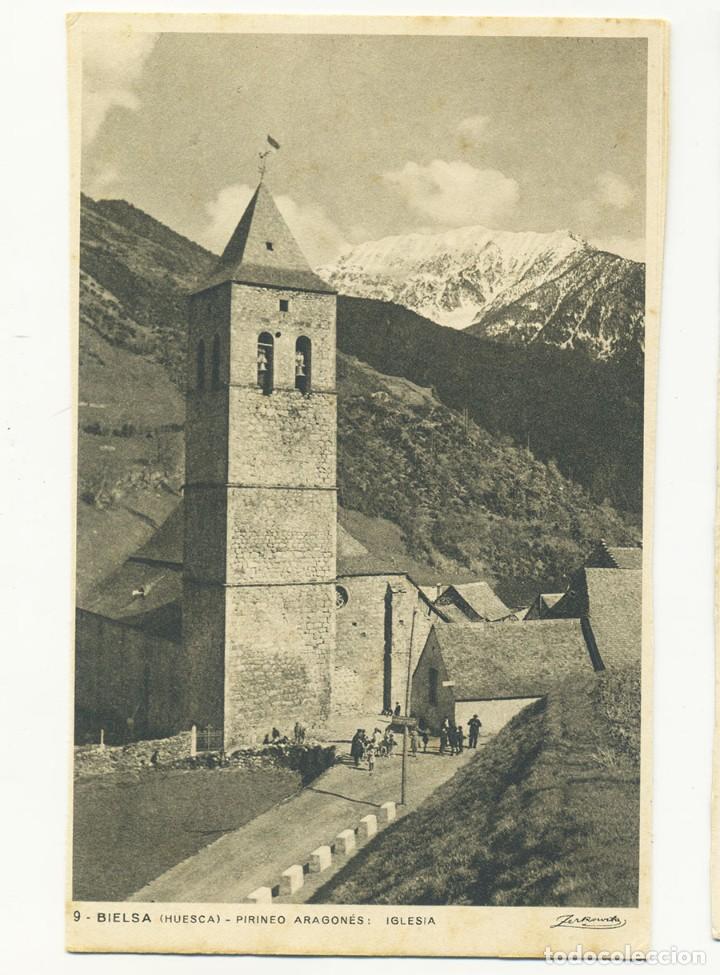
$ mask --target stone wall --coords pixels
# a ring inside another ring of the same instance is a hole
[[[411,715],[424,719],[435,734],[438,730],[444,716],[455,721],[455,701],[452,688],[443,686],[443,682],[450,679],[446,669],[435,638],[431,632],[427,640],[412,679],[412,696]],[[430,696],[430,671],[432,667],[437,671],[437,697],[433,703]]]
[[[88,736],[94,741],[98,741],[99,729],[104,728],[108,742],[151,736],[164,736],[189,725],[182,723],[181,678],[182,651],[179,645],[129,626],[83,610],[77,610],[76,622],[75,687],[76,738],[80,743]]]
[[[381,712],[384,702],[384,680],[386,649],[390,645],[391,619],[391,603],[388,597],[388,576],[338,577],[338,582],[348,594],[347,603],[337,610],[337,645],[333,675],[333,711],[337,714],[352,712],[365,713]]]
[[[178,767],[189,763],[191,752],[191,731],[186,731],[171,737],[139,741],[116,747],[109,746],[100,748],[97,744],[79,746],[74,749],[74,773],[77,778],[117,772],[135,772],[157,768]]]
[[[286,583],[330,582],[335,576],[336,496],[334,491],[294,490],[263,488],[228,488],[228,545],[226,578],[228,583],[245,585],[264,583],[271,585]]]
[[[229,435],[228,482],[239,484],[331,488],[336,487],[336,396],[331,392],[313,391],[307,395],[295,390],[276,389],[271,395],[265,395],[257,386],[231,388],[229,395],[230,420]]]
[[[225,482],[227,477],[228,413],[229,339],[230,284],[191,297],[190,302],[190,319],[188,336],[185,436],[186,440],[186,482],[208,481]],[[211,379],[213,342],[217,338],[220,355],[220,387],[214,390]],[[204,389],[199,389],[197,383],[198,346],[202,339],[205,347]]]
[[[183,722],[181,727],[188,727],[194,723],[201,728],[212,727],[221,730],[224,720],[225,642],[226,590],[222,587],[197,584],[185,577],[183,589]]]
[[[225,713],[226,749],[235,744],[260,741],[275,725],[283,734],[290,734],[297,719],[310,730],[324,725],[329,715],[332,672],[335,643],[335,584],[318,585],[254,586],[227,588]]]
[[[462,723],[467,733],[467,722],[476,712],[482,723],[480,734],[485,736],[494,735],[520,711],[539,699],[534,697],[532,698],[522,698],[470,701],[458,701],[455,706],[455,719],[458,724]]]
[[[188,577],[197,581],[224,583],[226,576],[227,553],[227,490],[224,486],[206,487],[195,487],[191,485],[186,487],[184,494],[184,571]]]
[[[401,583],[392,586],[393,614],[392,642],[389,696],[393,709],[398,701],[405,712],[407,682],[409,673],[411,678],[419,660],[429,632],[438,618],[419,595],[418,588],[406,577]],[[418,610],[415,616],[414,628],[412,623],[414,610]],[[412,650],[411,647],[411,629],[412,631]]]
[[[394,707],[398,701],[405,710],[406,691],[413,611],[417,609],[412,640],[411,670],[416,666],[428,633],[436,616],[419,595],[417,588],[404,574],[340,576],[338,582],[348,593],[347,603],[337,611],[337,646],[333,679],[333,710],[337,713],[356,712],[360,713],[379,712],[385,707]]]

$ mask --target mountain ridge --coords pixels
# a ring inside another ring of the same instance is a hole
[[[642,327],[644,316],[644,266],[596,248],[568,230],[549,233],[494,231],[478,226],[428,234],[398,235],[360,244],[343,253],[336,262],[318,270],[342,295],[395,302],[439,324],[502,341],[521,343],[538,340],[563,347],[583,348],[598,359],[642,352]],[[597,291],[591,309],[582,309],[583,298],[595,277],[612,290],[614,298],[605,308]],[[593,327],[577,327],[590,321]]]

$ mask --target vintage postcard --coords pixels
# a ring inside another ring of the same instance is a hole
[[[656,370],[664,198],[667,30],[657,21],[82,14],[68,20],[73,151],[73,340],[77,348],[77,538],[71,853],[67,900],[67,946],[74,951],[510,956],[589,951],[640,953],[649,948],[652,489]]]

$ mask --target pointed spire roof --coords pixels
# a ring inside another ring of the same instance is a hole
[[[198,290],[202,291],[230,281],[247,284],[334,294],[335,290],[314,273],[295,240],[265,184],[260,182],[209,280]]]

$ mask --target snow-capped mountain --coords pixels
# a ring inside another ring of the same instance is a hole
[[[438,323],[496,339],[517,342],[539,341],[566,347],[583,347],[599,358],[607,358],[642,343],[644,308],[644,266],[601,251],[566,230],[547,234],[491,231],[481,227],[466,227],[435,235],[411,234],[360,244],[345,254],[333,265],[318,270],[343,295],[387,300],[400,304]]]

